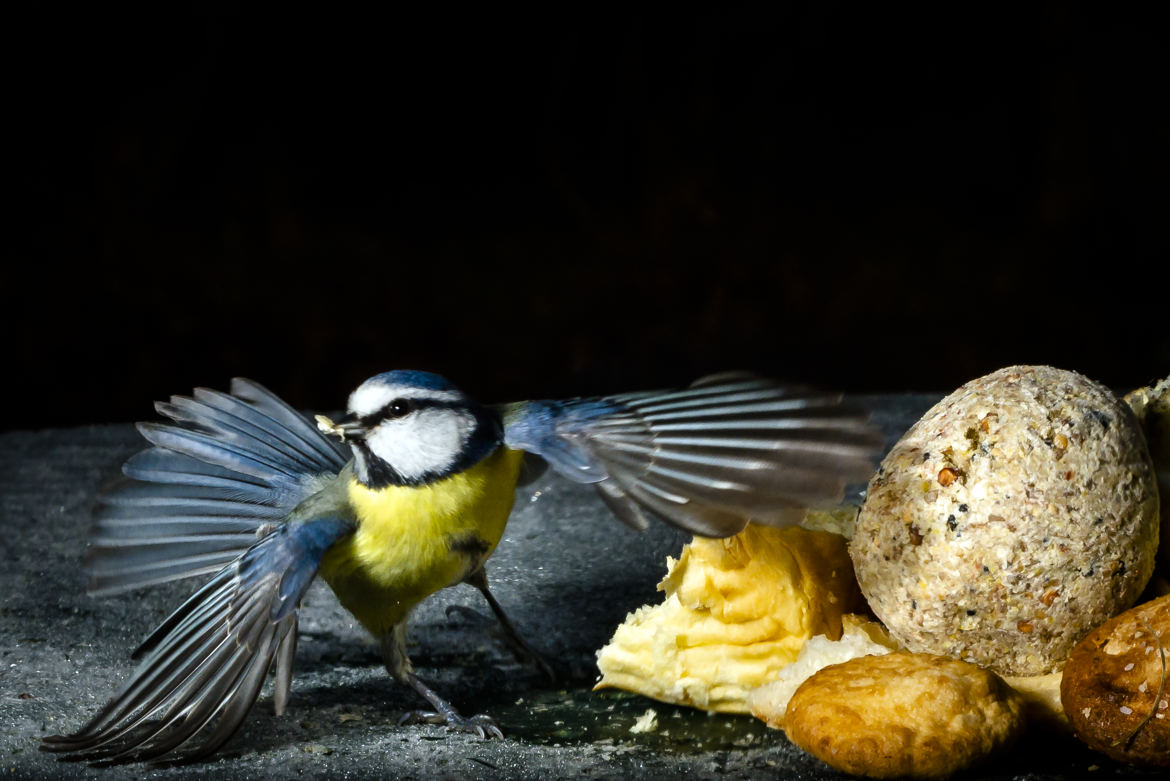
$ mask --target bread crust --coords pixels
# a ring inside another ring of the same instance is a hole
[[[1170,594],[1140,605],[1106,622],[1086,636],[1074,649],[1064,670],[1061,689],[1062,704],[1075,734],[1091,747],[1118,761],[1170,768],[1170,680],[1163,684],[1165,664],[1170,665]]]
[[[1023,726],[1023,706],[1017,694],[993,673],[966,662],[929,654],[897,652],[882,656],[866,656],[824,668],[803,683],[788,704],[785,726],[789,738],[796,744],[842,772],[876,778],[943,778],[975,763],[1014,740]]]

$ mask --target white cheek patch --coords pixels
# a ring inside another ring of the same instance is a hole
[[[406,480],[416,480],[425,476],[444,473],[452,468],[461,454],[475,425],[475,419],[469,414],[446,408],[434,409],[421,409],[403,418],[384,421],[366,436],[366,442],[373,455],[385,462]]]

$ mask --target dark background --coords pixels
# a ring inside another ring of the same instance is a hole
[[[1070,367],[1122,390],[1170,373],[1165,287],[1154,275],[1169,262],[1165,28],[1131,8],[1076,9],[1053,4],[994,13],[976,5],[914,13],[830,3],[798,3],[763,12],[567,10],[468,14],[453,7],[386,17],[46,17],[8,20],[6,110],[13,245],[3,275],[7,375],[2,429],[150,418],[150,401],[200,385],[223,387],[234,374],[258,379],[300,407],[336,409],[361,378],[389,368],[436,369],[485,400],[587,394],[686,382],[706,372],[738,367],[850,391],[945,390],[1006,364],[1028,362]]]

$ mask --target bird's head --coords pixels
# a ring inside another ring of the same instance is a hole
[[[502,428],[499,417],[493,410],[474,401],[441,376],[422,371],[391,371],[371,377],[350,394],[345,416],[335,423],[319,416],[318,424],[322,431],[338,436],[352,447],[356,479],[368,487],[379,488],[391,485],[421,485],[437,481],[470,467],[494,450],[502,440]]]

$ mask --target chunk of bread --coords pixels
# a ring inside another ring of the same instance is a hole
[[[817,635],[806,641],[795,661],[780,670],[775,680],[751,691],[748,696],[748,704],[752,713],[773,728],[783,729],[787,706],[792,696],[802,683],[818,671],[832,664],[838,664],[860,656],[886,654],[898,649],[897,643],[892,640],[880,624],[853,613],[842,617],[843,632],[839,640],[832,640],[824,635]]]
[[[842,536],[795,527],[779,529],[751,524],[735,536],[724,539],[696,538],[685,546],[678,560],[667,559],[668,573],[658,587],[667,594],[662,604],[644,606],[631,613],[596,657],[602,677],[595,688],[618,687],[663,701],[719,712],[748,713],[747,692],[775,678],[779,670],[793,661],[809,636],[820,634],[840,638],[842,614],[862,608],[862,602]]]
[[[879,778],[944,778],[981,760],[1017,738],[1023,723],[1023,706],[1018,695],[994,673],[963,661],[936,655],[896,652],[885,655],[860,657],[822,669],[801,685],[788,704],[784,729],[793,742],[831,766],[851,774]]]
[[[1074,649],[1064,670],[1061,692],[1062,702],[1075,734],[1091,747],[1119,761],[1170,768],[1170,682],[1166,681],[1170,652],[1170,599],[1169,595],[1142,604],[1106,622],[1086,636]]]

